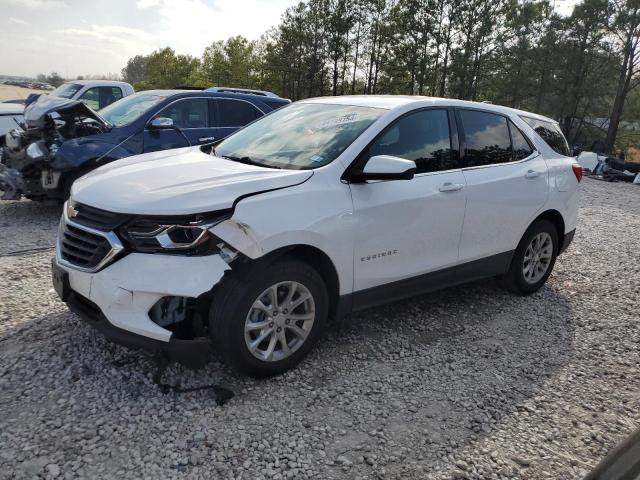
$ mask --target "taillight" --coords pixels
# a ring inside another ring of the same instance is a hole
[[[573,163],[572,165],[572,169],[578,182],[581,182],[583,175],[583,170],[581,165],[577,163]]]

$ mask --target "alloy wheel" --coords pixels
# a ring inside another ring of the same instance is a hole
[[[246,346],[253,356],[263,361],[271,362],[283,360],[291,355],[303,345],[312,330],[315,318],[315,305],[313,297],[308,288],[298,282],[292,281],[278,282],[264,290],[253,303],[246,317],[244,330]]]
[[[523,266],[523,275],[526,282],[533,285],[542,279],[549,269],[553,255],[553,241],[549,233],[545,232],[541,232],[534,236],[527,248],[524,255]]]

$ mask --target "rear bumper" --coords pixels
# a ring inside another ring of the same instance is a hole
[[[565,252],[572,242],[575,234],[575,229],[571,231],[566,233],[565,233],[562,245],[560,247],[558,254],[563,254],[561,253]]]

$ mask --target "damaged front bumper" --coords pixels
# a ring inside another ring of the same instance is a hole
[[[105,335],[109,340],[130,348],[142,350],[152,354],[162,354],[170,359],[192,368],[200,368],[209,361],[212,353],[209,337],[182,338],[170,330],[159,325],[158,313],[158,304],[168,297],[195,299],[207,293],[219,282],[230,267],[219,255],[200,257],[187,257],[172,255],[131,253],[96,273],[83,272],[65,265],[57,249],[53,264],[53,279],[56,290],[63,301],[87,323]]]

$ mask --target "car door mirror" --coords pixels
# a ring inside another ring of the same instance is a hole
[[[409,180],[413,178],[417,168],[414,161],[392,156],[384,155],[377,155],[370,158],[367,162],[362,172],[359,176],[362,181],[369,180]]]
[[[156,130],[165,129],[175,129],[174,124],[172,119],[167,117],[155,117],[150,123],[148,128]]]

